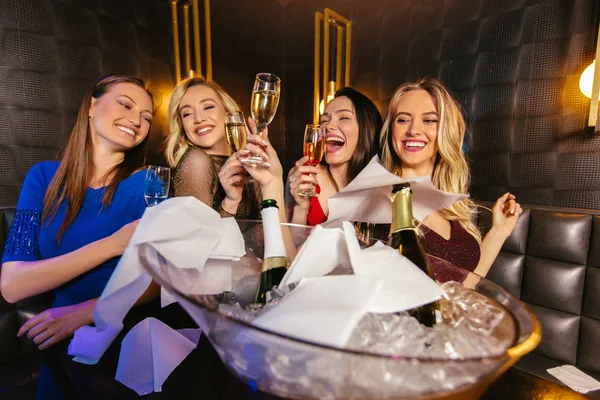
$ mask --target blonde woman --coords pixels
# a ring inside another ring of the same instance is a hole
[[[244,219],[258,219],[260,215],[258,203],[257,189],[253,184],[236,185],[248,173],[229,148],[225,134],[225,116],[227,112],[239,112],[239,106],[220,86],[213,82],[207,82],[199,78],[189,78],[184,80],[175,88],[170,101],[168,113],[170,131],[166,144],[166,157],[170,166],[175,169],[173,179],[174,196],[193,196],[207,204],[224,216],[233,216]]]
[[[458,104],[441,82],[433,78],[423,78],[417,82],[402,84],[395,92],[391,100],[387,117],[384,122],[380,139],[382,164],[389,170],[406,179],[421,176],[430,176],[436,188],[453,193],[468,193],[469,169],[461,148],[465,132],[465,123]],[[422,221],[423,233],[421,240],[426,253],[436,256],[485,277],[505,240],[511,234],[522,211],[513,194],[507,193],[498,199],[493,208],[493,226],[484,239],[472,221],[476,205],[468,198],[430,215]]]

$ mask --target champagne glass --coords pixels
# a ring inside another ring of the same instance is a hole
[[[235,112],[233,113],[227,112],[225,119],[225,126],[226,138],[231,150],[235,153],[244,148],[247,143],[247,128],[245,122],[244,116],[242,112]],[[254,182],[253,178],[248,175],[238,182],[234,183],[234,186],[239,186],[248,183]]]
[[[257,125],[257,133],[260,135],[273,119],[276,113],[280,96],[280,88],[281,80],[275,75],[268,73],[260,73],[256,75],[252,93],[251,108],[251,114]],[[256,154],[241,160],[242,162],[267,168],[271,165],[263,160]]]
[[[305,165],[314,166],[318,165],[321,161],[323,157],[325,149],[325,130],[319,125],[307,124],[304,133],[303,148],[304,156],[309,158]],[[314,188],[298,192],[298,195],[306,197],[311,197],[318,196],[315,186]]]
[[[144,196],[147,205],[151,207],[159,204],[168,198],[170,182],[170,168],[162,166],[150,165],[147,167],[144,190]]]

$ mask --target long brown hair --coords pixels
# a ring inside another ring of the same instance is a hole
[[[145,81],[135,76],[124,74],[114,74],[101,77],[85,95],[81,103],[77,119],[69,139],[62,153],[60,165],[45,194],[42,220],[50,224],[56,215],[61,204],[66,200],[66,214],[56,236],[59,243],[66,229],[72,224],[81,208],[88,187],[93,165],[93,145],[89,125],[89,114],[92,98],[98,99],[102,96],[114,85],[121,83],[132,83],[144,89],[154,104],[153,97]],[[128,177],[145,163],[146,148],[149,134],[145,139],[137,146],[125,152],[124,160],[106,173],[105,177],[113,176],[105,190],[102,202],[104,207],[108,207],[120,182]]]

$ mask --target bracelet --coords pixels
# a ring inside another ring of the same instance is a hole
[[[278,209],[279,209],[279,207],[276,200],[272,199],[266,199],[262,201],[260,205],[260,209],[262,210],[266,208],[274,207]]]

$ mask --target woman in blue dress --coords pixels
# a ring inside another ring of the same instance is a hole
[[[18,331],[18,336],[27,335],[42,350],[70,337],[79,327],[93,323],[94,306],[126,247],[146,207],[143,194],[145,174],[142,170],[149,131],[154,111],[153,97],[142,80],[133,76],[117,74],[106,76],[97,81],[82,101],[77,120],[60,162],[43,162],[33,166],[25,178],[2,260],[0,286],[3,297],[11,303],[52,290],[55,296],[52,307],[26,322]],[[57,398],[57,389],[47,371],[43,366],[38,396]],[[152,286],[137,303],[142,303],[157,295],[156,286]]]

